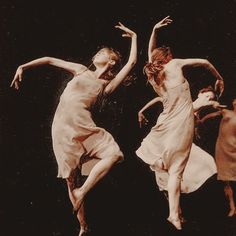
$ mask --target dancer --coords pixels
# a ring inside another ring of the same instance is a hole
[[[149,62],[145,65],[144,70],[150,83],[155,91],[162,99],[164,109],[158,118],[156,125],[152,128],[150,132],[143,141],[140,147],[136,152],[137,156],[141,158],[145,162],[155,171],[166,171],[169,175],[167,187],[169,204],[169,216],[167,220],[175,226],[178,230],[182,229],[179,213],[180,184],[185,167],[187,163],[192,143],[194,128],[194,118],[192,101],[187,80],[184,78],[182,70],[184,66],[202,66],[208,69],[217,78],[216,87],[220,89],[221,94],[223,91],[223,79],[211,63],[204,59],[173,59],[170,48],[164,47],[156,48],[156,33],[164,26],[169,25],[172,21],[168,16],[155,25],[152,32],[149,43],[148,54]]]
[[[181,192],[185,193],[189,193],[195,191],[204,184],[205,181],[216,173],[216,166],[213,157],[202,149],[193,143],[190,152],[189,158],[183,173],[183,176],[181,182]],[[213,100],[215,97],[215,91],[210,87],[199,90],[198,98],[193,102],[193,106],[195,118],[195,127],[197,124],[199,119],[198,112],[204,108],[211,106],[217,109],[220,109],[226,106],[218,104],[218,102]],[[167,190],[167,185],[169,176],[168,172],[164,171],[163,172],[159,171],[155,171],[156,181],[158,186],[160,190]],[[158,102],[162,102],[163,100],[160,96],[152,100],[148,103],[140,110],[138,114],[138,118],[140,125],[140,127],[148,122],[148,121],[144,115],[143,112],[151,106]]]
[[[137,34],[120,23],[115,27],[123,31],[123,37],[127,37],[131,38],[131,46],[129,58],[123,68],[119,71],[120,54],[116,51],[110,48],[104,48],[97,52],[92,61],[95,67],[94,71],[90,70],[90,67],[50,57],[45,57],[37,59],[22,65],[17,70],[15,76],[11,84],[15,89],[19,89],[19,85],[22,80],[23,71],[28,68],[47,64],[62,68],[72,73],[74,77],[67,85],[60,98],[59,104],[56,110],[52,126],[52,136],[53,148],[58,165],[58,177],[66,179],[68,188],[69,196],[75,211],[78,211],[77,216],[81,224],[80,236],[87,230],[84,215],[83,201],[86,195],[102,177],[106,175],[113,165],[123,160],[123,155],[110,133],[102,128],[96,126],[92,118],[91,110],[96,101],[102,96],[106,96],[110,94],[121,84],[135,64],[137,59]],[[92,169],[87,178],[81,187],[75,186],[76,179],[80,176],[81,167],[85,161],[92,159],[101,159]]]
[[[221,123],[220,122],[219,132],[216,144],[215,152],[216,164],[217,168],[218,176],[217,175],[218,180],[224,181],[225,185],[224,189],[225,195],[228,200],[229,204],[229,209],[228,216],[231,217],[236,215],[236,203],[234,199],[234,191],[232,185],[236,180],[236,98],[232,100],[233,110],[226,109],[222,109],[222,110],[205,116],[201,121],[202,123],[208,119],[218,116],[222,116]]]

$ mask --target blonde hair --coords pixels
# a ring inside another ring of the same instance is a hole
[[[110,66],[110,68],[102,75],[102,79],[107,80],[112,80],[116,75],[119,71],[121,66],[121,54],[116,50],[110,47],[104,47],[99,50],[99,51],[104,50],[106,50],[108,53],[110,57],[110,59],[115,61],[115,64]]]

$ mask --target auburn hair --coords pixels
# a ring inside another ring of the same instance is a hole
[[[143,70],[144,72],[147,76],[148,80],[152,80],[152,79],[156,82],[158,86],[161,86],[162,85],[165,78],[163,71],[164,65],[168,63],[172,58],[172,55],[169,47],[163,46],[161,47],[159,47],[153,50],[151,57],[151,62],[146,63]]]

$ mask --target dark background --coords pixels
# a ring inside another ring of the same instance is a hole
[[[50,56],[90,65],[90,59],[101,45],[111,46],[120,51],[125,62],[128,56],[129,40],[120,37],[121,33],[113,26],[120,21],[138,33],[139,61],[132,72],[136,77],[135,82],[127,87],[122,86],[112,98],[106,112],[101,114],[99,123],[112,132],[125,155],[125,162],[116,166],[87,196],[86,205],[92,235],[127,235],[131,236],[174,235],[235,235],[236,220],[225,217],[228,210],[223,194],[222,183],[216,181],[214,177],[194,193],[182,197],[182,204],[187,222],[182,232],[176,232],[165,220],[168,213],[167,203],[155,184],[153,173],[133,153],[156,120],[157,113],[161,111],[161,107],[157,106],[151,109],[147,115],[151,123],[141,131],[138,127],[137,118],[137,110],[155,95],[150,86],[146,85],[146,80],[142,72],[142,68],[147,58],[147,49],[148,41],[153,25],[165,16],[170,15],[174,21],[172,25],[160,31],[159,42],[171,47],[175,57],[183,58],[192,57],[206,58],[214,64],[225,80],[225,92],[221,99],[222,103],[229,105],[236,92],[235,72],[236,66],[236,23],[236,1],[175,1],[164,0],[160,1],[125,1],[110,1],[105,2],[79,1],[48,2],[36,1],[27,4],[1,1],[0,8],[0,122],[0,156],[1,160],[0,171],[0,236],[22,235],[51,236],[77,235],[79,228],[76,218],[72,213],[72,208],[68,199],[65,182],[56,178],[57,168],[52,149],[50,131],[51,124],[59,97],[71,75],[60,69],[44,66],[25,71],[20,91],[8,88],[18,66],[33,59],[45,56]],[[185,73],[189,79],[193,99],[195,99],[198,89],[209,84],[214,85],[214,79],[205,70],[195,69]],[[215,120],[205,126],[205,133],[202,146],[214,155],[214,146],[217,135],[219,120]]]

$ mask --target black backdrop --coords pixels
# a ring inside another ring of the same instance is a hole
[[[153,25],[162,18],[170,14],[174,23],[166,29],[160,30],[159,43],[171,46],[176,58],[197,57],[210,59],[225,79],[226,89],[221,101],[227,105],[236,94],[235,69],[235,57],[236,21],[235,1],[180,1],[160,0],[158,1],[143,1],[139,3],[132,1],[121,2],[117,1],[99,2],[86,1],[46,2],[39,1],[29,3],[1,2],[0,11],[0,25],[1,29],[0,40],[0,142],[1,146],[0,185],[1,189],[0,206],[1,235],[73,235],[77,234],[79,227],[75,217],[71,213],[71,206],[67,196],[65,182],[56,178],[57,168],[52,149],[50,133],[50,128],[54,112],[61,92],[71,77],[71,75],[62,70],[47,66],[26,70],[20,92],[9,88],[10,83],[18,66],[30,60],[44,56],[52,56],[89,65],[91,58],[99,46],[105,45],[114,47],[122,53],[124,61],[128,56],[129,41],[120,37],[120,32],[113,27],[119,20],[137,32],[138,36],[139,60],[133,71],[138,80],[128,87],[121,87],[113,97],[114,101],[118,101],[117,109],[123,112],[116,117],[115,127],[111,127],[113,114],[105,113],[103,125],[111,129],[125,155],[125,162],[114,167],[110,174],[89,193],[86,202],[88,220],[92,229],[91,235],[176,235],[175,230],[164,221],[167,216],[167,203],[156,187],[153,174],[133,153],[156,119],[156,114],[161,108],[155,107],[147,114],[150,120],[150,125],[140,131],[137,121],[137,110],[150,99],[155,96],[151,88],[147,85],[141,70],[147,58],[147,44]],[[188,221],[181,235],[231,235],[232,227],[224,216],[227,210],[223,196],[222,185],[213,179],[207,183],[198,191],[182,198],[182,204]],[[185,73],[190,83],[193,99],[196,98],[197,89],[215,82],[207,72],[196,69]],[[211,132],[206,132],[204,147],[214,154],[214,144],[217,134],[219,120],[206,127]]]

